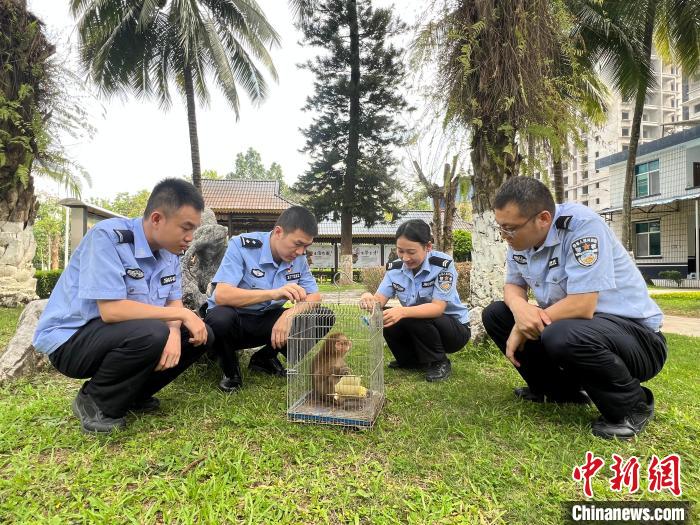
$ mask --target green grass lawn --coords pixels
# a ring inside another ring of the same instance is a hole
[[[0,353],[1,353],[14,334],[16,329],[18,318],[24,308],[0,308]]]
[[[594,480],[595,499],[672,500],[672,495],[646,493],[646,469],[651,453],[663,457],[673,452],[681,454],[683,499],[692,500],[696,517],[700,503],[700,390],[698,356],[700,339],[668,335],[672,355],[662,373],[649,383],[657,398],[656,418],[639,439],[631,443],[609,442],[592,437],[587,425],[597,415],[593,407],[543,406],[515,400],[511,389],[522,382],[493,346],[469,347],[454,356],[454,375],[444,384],[428,384],[416,373],[385,371],[388,403],[373,430],[361,432],[286,422],[285,380],[247,374],[245,389],[230,396],[217,392],[218,369],[198,364],[160,394],[163,406],[161,414],[130,418],[127,430],[107,438],[82,435],[69,407],[80,382],[47,372],[0,387],[0,523],[369,523],[450,523],[561,524],[563,501],[583,499],[581,487],[570,478],[573,467],[582,463],[588,449],[606,460],[606,465]],[[633,495],[612,493],[607,487],[613,453],[641,458],[641,491]]]
[[[655,294],[651,296],[657,303],[664,313],[671,315],[700,318],[700,292],[697,291],[693,292],[677,292],[665,294]]]

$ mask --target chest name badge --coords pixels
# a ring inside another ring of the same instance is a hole
[[[393,283],[392,281],[392,287],[395,291],[400,292],[404,292],[405,290],[405,288],[399,284],[397,283]]]
[[[527,264],[527,259],[524,255],[518,254],[513,254],[513,259],[516,263],[524,265]]]
[[[126,269],[126,274],[130,277],[134,279],[140,279],[144,278],[144,272],[139,268],[129,268],[131,269]]]
[[[298,272],[296,273],[290,273],[285,276],[285,277],[287,281],[296,280],[300,279],[301,274]]]
[[[572,247],[575,259],[580,264],[585,267],[590,267],[597,262],[599,250],[598,241],[597,237],[583,237],[573,242]]]
[[[434,279],[430,281],[423,282],[421,286],[424,288],[433,287],[435,283],[435,279]]]
[[[261,278],[265,276],[265,272],[257,268],[255,268],[251,270],[251,274],[255,277],[257,278]]]
[[[453,282],[453,275],[448,272],[441,272],[438,276],[437,281],[438,279],[438,287],[444,292],[448,292],[452,288]]]
[[[558,257],[554,257],[550,259],[548,263],[548,268],[551,269],[559,266],[559,261]]]
[[[174,283],[176,280],[176,275],[174,274],[172,275],[165,276],[160,279],[161,286],[162,285],[164,285]]]

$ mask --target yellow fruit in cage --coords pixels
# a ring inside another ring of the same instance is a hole
[[[361,385],[361,376],[354,376],[348,375],[342,377],[335,386],[335,390],[336,394],[343,396],[366,397],[367,393],[367,389]]]

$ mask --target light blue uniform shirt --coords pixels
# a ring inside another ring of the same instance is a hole
[[[280,288],[288,284],[298,284],[309,294],[318,292],[318,286],[309,268],[305,255],[298,256],[291,263],[283,261],[279,263],[275,262],[271,253],[270,242],[271,232],[251,232],[232,237],[229,242],[225,255],[213,279],[212,284],[225,283],[234,287],[248,290],[255,289],[268,290]],[[281,308],[287,299],[263,302],[236,309],[247,313],[261,313],[270,309]],[[213,308],[216,304],[215,300],[216,288],[208,299],[208,308]]]
[[[542,246],[522,251],[508,249],[506,283],[531,288],[540,307],[547,308],[570,294],[598,292],[596,313],[607,313],[635,320],[655,331],[659,330],[664,316],[656,304],[649,296],[645,281],[630,256],[600,216],[587,207],[576,203],[557,204],[554,221]]]
[[[450,256],[438,251],[430,251],[416,274],[410,269],[406,268],[400,259],[387,264],[387,270],[377,292],[388,298],[397,297],[402,306],[414,306],[429,303],[434,299],[447,302],[444,314],[454,317],[462,324],[468,323],[469,319],[468,310],[462,303],[456,290],[457,280],[457,273]]]
[[[143,218],[133,219],[114,218],[101,221],[89,230],[71,257],[68,265],[57,282],[39,322],[34,336],[33,345],[40,352],[50,354],[63,344],[80,328],[93,319],[100,316],[96,300],[115,300],[126,299],[163,307],[167,302],[182,299],[181,270],[178,256],[163,249],[159,249],[155,257],[144,235]]]

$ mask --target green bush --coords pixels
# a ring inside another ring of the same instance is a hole
[[[373,294],[376,292],[384,276],[385,270],[385,266],[376,266],[378,267],[365,268],[361,270],[360,280],[366,290]]]
[[[667,271],[663,271],[659,272],[659,277],[670,280],[674,281],[679,288],[681,283],[682,278],[682,274],[678,271],[674,270],[669,270]]]
[[[453,230],[453,253],[455,262],[464,262],[469,260],[472,249],[472,236],[471,232],[464,230]]]
[[[51,270],[45,271],[37,270],[35,273],[35,278],[37,279],[36,292],[40,298],[44,299],[49,297],[59,278],[63,270]]]

